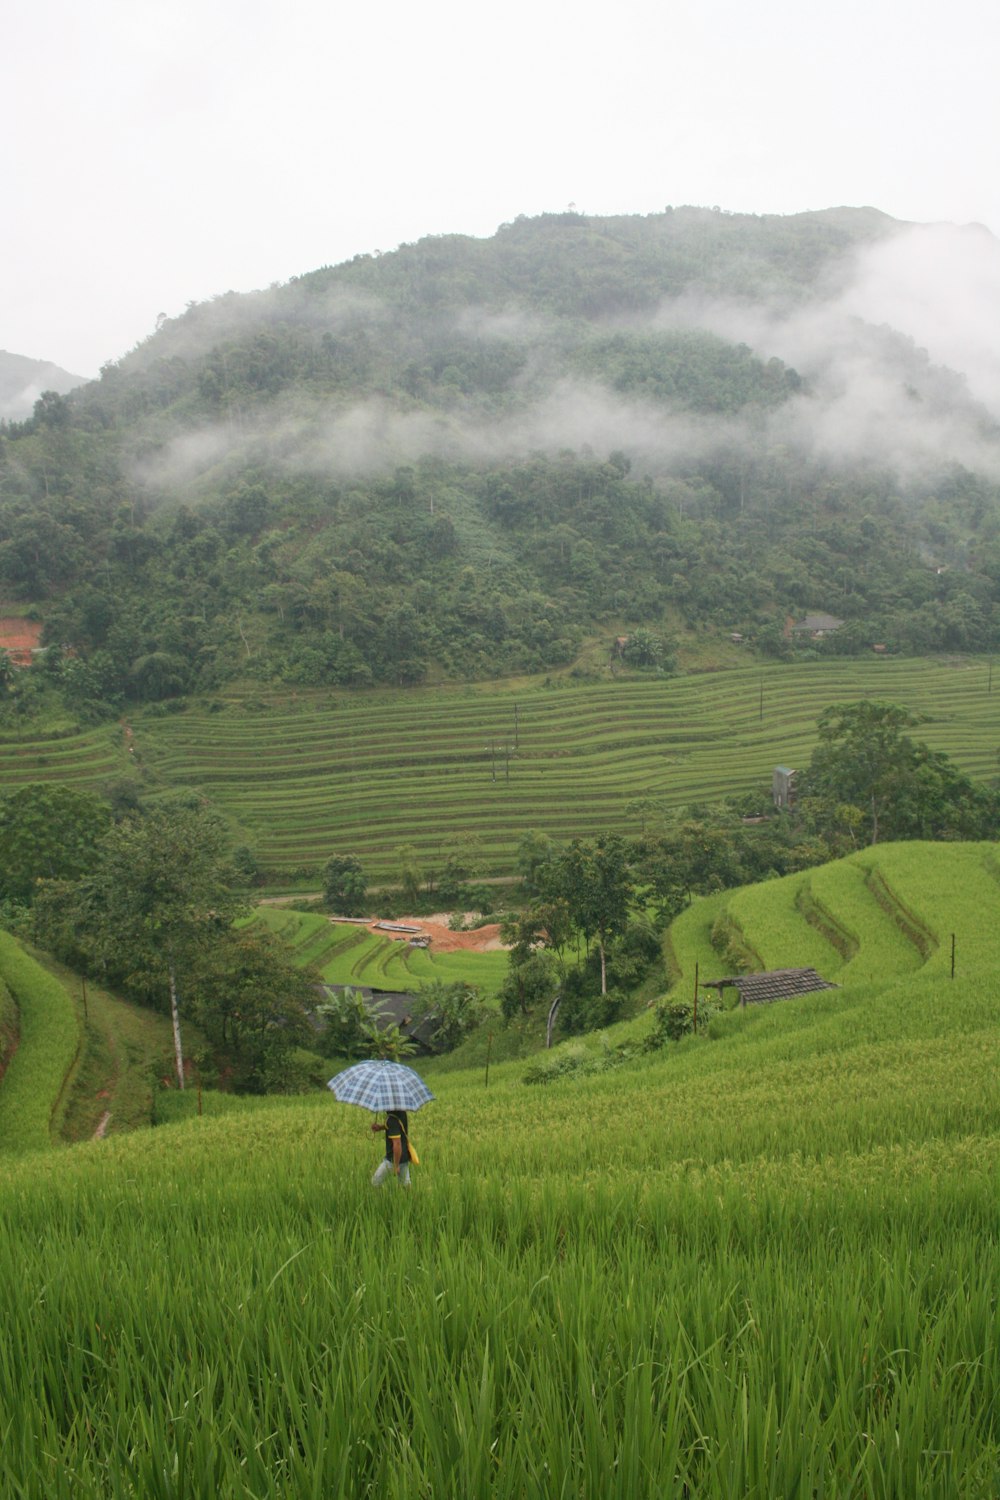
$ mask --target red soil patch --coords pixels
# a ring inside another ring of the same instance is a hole
[[[411,917],[401,917],[395,920],[420,929],[420,934],[430,938],[433,950],[437,952],[474,951],[482,952],[501,950],[506,946],[501,942],[499,924],[490,924],[473,930],[461,932],[451,930],[445,922],[433,918]],[[403,941],[418,934],[404,934],[378,930],[378,936],[394,938]]]
[[[19,617],[2,617],[0,621],[0,649],[7,651],[14,663],[18,665],[30,665],[32,658],[32,651],[40,647],[43,625],[39,622],[30,621]]]

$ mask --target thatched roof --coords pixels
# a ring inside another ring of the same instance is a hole
[[[717,988],[720,992],[725,988],[734,987],[739,991],[741,1004],[754,1003],[769,1003],[773,1001],[837,987],[831,982],[824,980],[814,968],[785,969],[733,976],[717,980],[704,982],[705,988]]]

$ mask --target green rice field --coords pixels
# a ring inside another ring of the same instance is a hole
[[[334,984],[368,986],[384,990],[411,991],[435,980],[451,983],[460,980],[477,985],[485,996],[495,993],[507,973],[507,952],[436,952],[432,949],[415,949],[397,939],[350,924],[333,924],[322,915],[263,906],[256,908],[255,919],[288,941],[299,961],[316,965],[325,981]]]
[[[272,700],[223,700],[172,714],[137,713],[129,722],[62,738],[0,742],[0,785],[55,778],[99,789],[122,775],[140,776],[149,790],[194,787],[223,808],[239,837],[253,848],[270,886],[314,882],[331,851],[360,853],[370,880],[394,879],[398,845],[413,844],[419,859],[432,868],[452,839],[474,830],[483,844],[488,872],[499,877],[513,871],[518,840],[527,829],[565,839],[611,831],[639,832],[648,800],[670,808],[769,785],[774,764],[803,766],[814,748],[817,716],[829,703],[871,697],[895,701],[930,717],[918,734],[972,775],[994,775],[1000,730],[1000,686],[994,696],[988,660],[966,658],[925,660],[869,659],[734,669],[662,680],[612,680],[597,684],[400,690],[396,693],[286,696]]]
[[[591,1074],[527,1087],[521,1062],[460,1072],[421,1065],[437,1097],[410,1120],[421,1159],[411,1191],[368,1185],[378,1154],[364,1112],[319,1095],[253,1101],[206,1094],[203,1113],[168,1125],[64,1148],[28,1135],[0,1166],[0,1495],[24,1500],[324,1500],[328,1497],[671,1500],[995,1500],[1000,1488],[1000,896],[994,845],[879,846],[818,871],[697,902],[672,925],[669,951],[678,989],[721,971],[710,933],[731,905],[749,947],[777,966],[830,959],[838,989],[714,1016],[709,1033]],[[21,1077],[37,1119],[55,1085],[37,1048],[34,1071]],[[27,993],[18,955],[3,945],[0,974],[11,994]],[[302,947],[323,944],[308,922],[289,934]],[[642,1019],[608,1037],[642,1037]]]

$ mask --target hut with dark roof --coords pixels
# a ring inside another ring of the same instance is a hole
[[[814,968],[790,968],[733,976],[711,981],[703,981],[703,987],[718,989],[720,996],[725,988],[734,988],[738,990],[741,1005],[770,1003],[779,1000],[838,987],[834,983],[824,980]]]

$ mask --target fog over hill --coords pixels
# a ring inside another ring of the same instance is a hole
[[[1000,304],[1000,244],[983,228],[902,225],[872,210],[836,210],[781,219],[684,209],[646,218],[605,220],[558,214],[502,227],[491,241],[445,236],[305,276],[268,292],[217,298],[170,322],[115,369],[115,377],[148,386],[165,361],[194,373],[203,402],[196,422],[169,436],[150,433],[136,477],[158,488],[182,488],[227,459],[276,462],[292,471],[343,477],[376,473],[432,455],[454,461],[493,463],[566,447],[623,448],[638,466],[662,473],[718,449],[788,446],[809,461],[885,464],[902,477],[930,478],[956,463],[997,476],[999,468],[1000,367],[993,310]],[[690,389],[658,368],[672,339],[671,364],[686,359],[681,334],[707,336],[793,368],[802,380],[761,420],[757,402]]]
[[[103,702],[204,689],[238,677],[348,685],[545,670],[574,663],[584,640],[641,625],[665,642],[677,628],[741,633],[774,655],[787,614],[826,611],[848,622],[829,649],[984,649],[1000,642],[1000,373],[994,309],[1000,304],[1000,243],[980,227],[902,224],[870,207],[764,217],[683,206],[645,217],[594,218],[573,211],[503,224],[491,238],[439,236],[317,270],[255,294],[225,293],[160,324],[145,342],[66,398],[50,396],[0,437],[0,588],[40,609],[47,636],[107,673],[91,690]]]
[[[0,421],[21,421],[30,416],[35,403],[46,389],[63,395],[86,382],[84,377],[71,374],[51,362],[34,359],[0,350]]]

